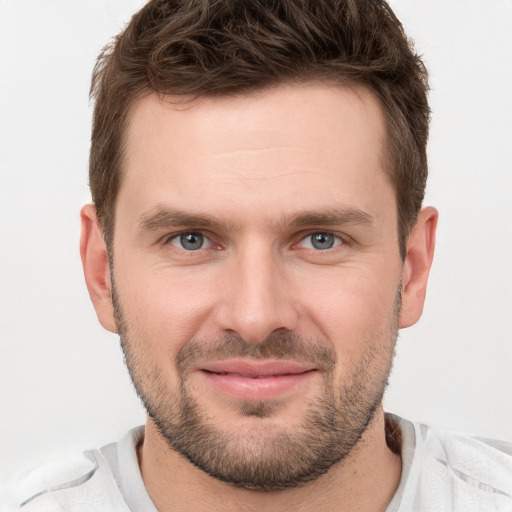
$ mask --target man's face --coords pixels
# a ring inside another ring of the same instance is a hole
[[[391,365],[398,324],[402,264],[398,249],[395,195],[383,169],[384,123],[378,102],[367,90],[313,85],[279,88],[236,98],[205,99],[180,107],[151,95],[135,104],[127,133],[123,183],[117,199],[112,271],[117,324],[131,375],[152,420],[173,448],[212,476],[242,487],[268,490],[290,487],[319,476],[351,452],[379,408]]]

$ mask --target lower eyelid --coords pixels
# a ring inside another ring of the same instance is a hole
[[[220,244],[217,243],[210,237],[205,234],[198,231],[191,230],[189,231],[182,231],[166,236],[163,240],[163,245],[172,245],[175,249],[190,253],[199,252],[206,249],[215,248],[220,248]],[[340,235],[329,231],[313,231],[301,237],[299,241],[293,244],[296,247],[302,248],[318,252],[326,252],[341,246],[350,244],[348,240]],[[301,245],[316,233],[320,233],[332,235],[335,239],[332,247],[325,249],[318,249],[312,246],[310,247],[304,247]],[[172,243],[178,240],[181,236],[187,234],[192,234],[201,235],[203,238],[203,246],[196,250],[183,248],[179,245],[179,241],[176,243]]]
[[[167,237],[164,241],[165,245],[169,244],[176,248],[176,249],[191,253],[200,251],[204,249],[207,249],[213,246],[213,243],[211,239],[203,233],[192,230],[190,231],[182,231],[178,233],[173,234]],[[203,245],[199,248],[195,250],[187,250],[186,248],[178,246],[180,237],[188,234],[192,234],[201,236],[203,240]],[[178,241],[178,243],[174,244],[173,241]]]
[[[327,234],[331,235],[335,238],[334,245],[330,248],[324,250],[324,251],[338,247],[347,243],[347,241],[338,234],[327,231],[314,231],[302,237],[296,245],[296,246],[300,246],[304,242],[311,239],[312,236],[318,233]],[[316,251],[321,251],[313,247],[308,247],[308,249],[312,249]]]

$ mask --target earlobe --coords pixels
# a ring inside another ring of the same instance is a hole
[[[402,271],[402,305],[399,324],[400,328],[408,327],[416,323],[421,316],[425,299],[428,279],[434,255],[436,230],[438,218],[438,213],[435,208],[427,207],[419,212],[418,219],[408,238],[407,245],[407,252]]]
[[[111,294],[111,286],[110,273],[107,250],[102,234],[102,230],[98,219],[94,205],[88,204],[83,207],[81,211],[81,228],[80,251],[85,279],[88,290],[99,320],[103,327],[112,332],[117,332],[114,316]]]

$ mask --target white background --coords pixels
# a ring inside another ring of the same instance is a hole
[[[144,418],[126,373],[116,337],[103,331],[97,322],[83,282],[78,251],[80,205],[88,201],[87,166],[91,110],[88,104],[89,77],[98,51],[141,4],[141,0],[9,0],[0,1],[0,481],[49,456],[113,441]],[[424,316],[418,325],[401,334],[396,362],[385,408],[407,417],[489,437],[512,438],[512,2],[508,0],[396,0],[391,2],[431,71],[433,121],[429,149],[431,173],[426,204],[436,205],[440,212],[438,244]]]

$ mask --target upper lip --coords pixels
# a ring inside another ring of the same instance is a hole
[[[299,374],[316,369],[313,366],[295,361],[277,360],[242,360],[229,360],[209,362],[197,368],[200,370],[216,373],[235,374],[250,377],[259,377],[279,375]]]

